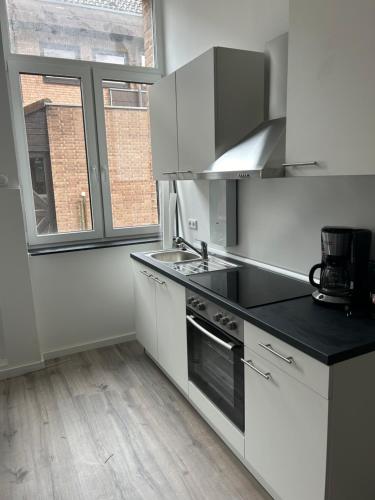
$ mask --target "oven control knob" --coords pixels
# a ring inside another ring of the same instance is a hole
[[[198,299],[194,299],[192,302],[192,306],[195,307],[197,307],[199,303],[199,300]]]
[[[221,321],[220,320],[223,316],[223,314],[219,312],[217,313],[213,316],[213,319],[217,322]]]
[[[234,321],[230,321],[227,326],[228,326],[229,330],[233,330],[237,329],[237,323]]]
[[[229,321],[229,318],[225,316],[223,318],[222,316],[221,323],[223,325],[227,325]]]
[[[187,301],[188,304],[192,304],[195,299],[194,297],[189,297]]]
[[[201,302],[197,304],[199,305],[197,306],[198,310],[201,310],[202,311],[206,309],[206,307],[204,303]]]

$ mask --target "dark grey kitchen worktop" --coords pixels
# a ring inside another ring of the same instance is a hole
[[[365,316],[348,318],[342,310],[331,309],[314,303],[311,297],[305,297],[249,309],[244,308],[192,282],[189,278],[173,270],[164,264],[154,260],[143,253],[132,253],[131,257],[175,281],[226,308],[251,323],[325,364],[329,365],[371,352],[375,350],[375,320]],[[242,266],[247,267],[241,262],[237,262]]]

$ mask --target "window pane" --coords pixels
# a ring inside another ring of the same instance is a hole
[[[158,224],[159,219],[157,187],[152,174],[152,165],[148,100],[148,85],[123,82],[105,82],[103,84],[103,93],[105,108],[106,133],[113,223],[114,228],[133,227]]]
[[[152,15],[152,0],[7,0],[11,47],[13,53],[94,61],[152,67],[154,66],[153,30]]]
[[[38,235],[92,230],[92,222],[84,126],[80,80],[76,78],[61,78],[56,84],[51,76],[22,74],[20,75],[28,148],[37,231]]]

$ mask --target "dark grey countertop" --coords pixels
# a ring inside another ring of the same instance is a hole
[[[175,271],[164,264],[154,260],[143,253],[132,253],[131,257],[175,281],[228,309],[235,314],[325,364],[329,365],[371,352],[375,350],[375,320],[367,316],[347,318],[343,310],[331,309],[314,303],[311,297],[305,297],[249,309],[244,308],[192,282],[189,278]],[[247,267],[241,262],[237,262],[242,266]],[[225,259],[235,262],[233,259]]]

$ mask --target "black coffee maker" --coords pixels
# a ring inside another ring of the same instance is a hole
[[[313,266],[310,271],[309,278],[311,284],[318,289],[312,294],[315,301],[324,304],[338,306],[363,305],[368,299],[369,290],[368,285],[368,267],[371,239],[371,231],[364,229],[357,229],[345,227],[327,227],[322,227],[321,236],[322,262]],[[314,274],[317,269],[321,269],[320,283],[314,282]]]

